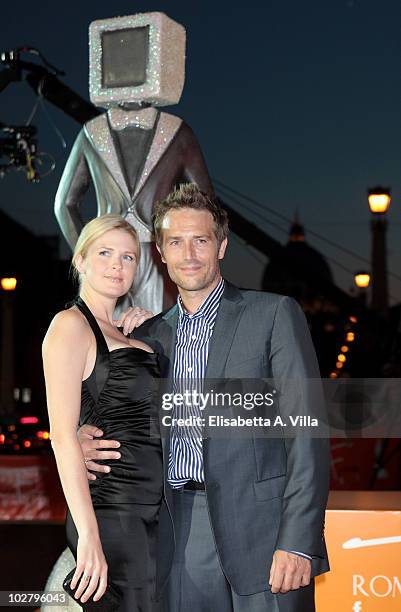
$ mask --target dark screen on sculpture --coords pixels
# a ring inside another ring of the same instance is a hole
[[[138,86],[146,82],[146,72],[148,60],[149,34],[149,26],[111,31],[102,33],[102,88],[130,87]]]

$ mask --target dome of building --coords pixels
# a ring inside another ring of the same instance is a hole
[[[313,275],[314,285],[318,284],[320,279],[323,283],[328,281],[333,282],[332,272],[324,257],[314,248],[308,244],[305,238],[304,226],[300,223],[297,212],[290,228],[287,244],[281,249],[279,254],[271,259],[265,269],[262,289],[290,295],[299,295],[300,289],[302,294],[307,293],[311,277]]]

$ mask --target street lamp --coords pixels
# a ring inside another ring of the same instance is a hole
[[[363,289],[367,288],[370,284],[370,274],[366,272],[362,271],[358,272],[354,275],[354,281],[356,285],[359,289]]]
[[[354,280],[355,284],[358,289],[358,293],[357,296],[361,303],[366,307],[367,295],[367,289],[370,284],[370,273],[363,271],[358,271],[354,276]]]
[[[14,294],[17,284],[17,279],[14,277],[4,277],[0,279],[1,293],[1,309],[2,341],[0,367],[0,412],[12,414],[14,406],[14,315]]]
[[[1,281],[1,286],[4,291],[14,291],[16,288],[17,283],[17,279],[14,277],[2,277],[0,283]]]
[[[368,202],[370,210],[372,214],[371,224],[372,238],[372,249],[371,253],[372,265],[372,293],[371,308],[386,315],[388,307],[388,288],[387,273],[386,250],[386,239],[387,223],[385,215],[390,205],[391,200],[390,189],[379,186],[368,190]]]
[[[368,200],[370,211],[374,214],[382,214],[386,213],[390,205],[391,201],[390,189],[379,187],[368,191]]]

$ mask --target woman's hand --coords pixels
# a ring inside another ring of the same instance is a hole
[[[113,325],[117,327],[123,327],[123,332],[126,336],[132,332],[135,328],[140,326],[144,321],[153,317],[154,315],[153,313],[144,309],[137,307],[130,307],[129,309],[121,314],[119,319],[113,321]]]
[[[75,589],[78,584],[78,587],[74,595],[74,597],[84,603],[88,600],[93,593],[95,593],[93,600],[97,601],[102,597],[106,590],[107,586],[107,581],[108,567],[104,555],[99,536],[94,537],[92,533],[91,535],[79,536],[77,550],[77,566],[71,584],[71,589]]]

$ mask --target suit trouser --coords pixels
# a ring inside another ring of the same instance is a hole
[[[173,511],[176,534],[176,548],[173,566],[168,585],[168,612],[313,612],[314,585],[302,588],[301,599],[299,607],[294,601],[295,592],[273,596],[267,591],[245,596],[238,595],[233,591],[222,570],[216,549],[210,524],[205,492],[185,490],[173,492]],[[268,568],[266,568],[266,586],[268,579]]]

